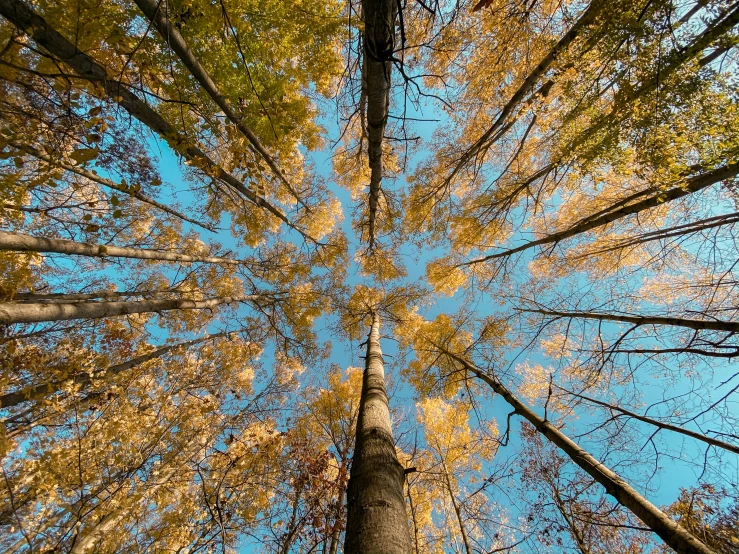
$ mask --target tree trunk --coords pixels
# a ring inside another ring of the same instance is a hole
[[[185,309],[211,309],[223,304],[230,304],[236,302],[242,302],[259,297],[255,296],[246,297],[227,297],[198,300],[181,299],[171,300],[153,300],[118,302],[50,303],[24,303],[20,304],[8,303],[0,303],[0,324],[29,323],[81,319],[95,319],[115,316]]]
[[[396,6],[396,0],[363,0],[362,5],[364,21],[363,60],[363,81],[362,85],[366,100],[366,115],[368,139],[368,158],[370,171],[369,198],[368,244],[370,249],[374,247],[376,231],[376,216],[380,198],[383,173],[383,155],[382,148],[386,124],[388,119],[392,69],[392,59],[394,55]]]
[[[0,250],[29,252],[50,253],[96,257],[117,257],[150,260],[171,261],[190,263],[216,263],[238,265],[239,261],[221,257],[194,256],[155,250],[84,243],[61,239],[38,237],[23,234],[0,231]]]
[[[4,409],[51,395],[61,390],[68,385],[74,384],[89,385],[94,377],[102,374],[109,375],[115,375],[136,367],[146,362],[160,357],[173,350],[187,347],[232,334],[224,332],[197,339],[162,347],[149,353],[138,356],[122,363],[89,373],[80,373],[59,381],[45,383],[27,387],[15,392],[0,395],[0,408]]]
[[[598,482],[622,505],[627,508],[659,536],[673,549],[680,554],[717,554],[706,545],[652,504],[618,475],[603,464],[549,422],[540,417],[516,397],[495,378],[486,374],[469,361],[437,345],[440,351],[455,360],[489,386],[514,408],[515,413],[525,418],[543,435],[563,451],[580,467]]]
[[[465,526],[463,517],[460,506],[457,503],[448,470],[440,447],[437,447],[439,453],[446,486],[458,523],[466,554],[474,554],[470,544]]]
[[[397,458],[392,434],[379,332],[380,321],[377,313],[372,313],[372,326],[367,342],[367,352],[357,425],[355,448],[347,491],[347,525],[344,549],[345,554],[408,554],[412,549],[404,498],[404,470]]]

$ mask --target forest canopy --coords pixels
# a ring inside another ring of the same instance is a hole
[[[739,554],[739,236],[739,2],[732,0],[453,0],[0,0],[0,550],[13,553],[220,552],[438,554],[521,552]]]

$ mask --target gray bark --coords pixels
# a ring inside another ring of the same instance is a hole
[[[538,431],[568,455],[573,461],[606,489],[607,493],[611,495],[622,505],[628,509],[659,536],[673,549],[680,554],[717,554],[706,545],[652,504],[617,474],[603,464],[567,436],[551,423],[543,419],[516,397],[495,378],[478,369],[472,362],[437,345],[440,351],[458,362],[467,370],[487,384],[511,406],[517,414],[529,421]]]
[[[149,353],[138,356],[120,364],[116,364],[104,369],[100,369],[89,373],[80,373],[61,380],[29,386],[17,391],[0,395],[0,408],[4,409],[51,395],[72,384],[89,385],[95,377],[102,375],[115,375],[136,367],[148,361],[161,357],[171,351],[191,346],[232,334],[224,332],[193,340],[161,347]]]
[[[391,60],[394,54],[396,5],[396,0],[363,0],[362,5],[364,19],[363,52],[363,91],[366,102],[366,113],[369,167],[371,171],[368,204],[369,209],[368,228],[368,242],[370,250],[374,247],[376,236],[376,217],[380,198],[383,173],[383,155],[382,148],[386,124],[388,119],[392,69]]]
[[[263,146],[256,135],[230,105],[208,73],[202,66],[189,48],[184,38],[175,27],[170,24],[165,3],[160,3],[154,0],[135,0],[136,4],[146,16],[155,26],[165,40],[215,103],[221,108],[226,116],[240,131],[269,166],[273,172],[298,202],[307,207],[281,170],[274,159]]]
[[[153,300],[118,302],[53,303],[23,303],[19,304],[7,303],[0,303],[0,324],[32,323],[39,322],[81,319],[95,319],[107,317],[174,310],[195,309],[212,309],[220,305],[241,302],[256,298],[254,295],[247,297],[233,297],[213,298],[201,300],[178,299],[170,300]]]
[[[379,331],[380,322],[378,314],[373,313],[371,330],[367,342],[367,353],[357,425],[354,454],[347,491],[347,524],[344,549],[345,554],[407,554],[413,550],[408,525],[404,496],[404,469],[397,459],[392,432],[384,375],[384,368]]]
[[[164,251],[84,243],[61,239],[38,237],[23,234],[0,231],[0,250],[29,252],[50,253],[96,257],[117,257],[148,260],[173,261],[188,263],[215,263],[237,265],[241,263],[237,260],[219,257],[197,256],[192,256]]]
[[[106,69],[91,57],[83,52],[49,25],[46,20],[37,14],[21,0],[0,0],[0,14],[25,32],[38,44],[69,66],[83,78],[103,86],[108,97],[120,105],[130,114],[165,140],[174,149],[192,163],[233,188],[255,204],[265,209],[307,238],[314,240],[292,224],[283,212],[247,188],[242,182],[219,166],[199,148],[191,144],[188,138],[179,132],[145,102],[137,97],[126,84],[109,75]]]

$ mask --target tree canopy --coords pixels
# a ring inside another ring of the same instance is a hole
[[[8,552],[204,552],[486,554],[509,552],[739,554],[739,221],[739,3],[732,0],[549,1],[543,0],[165,0],[0,0],[0,548]]]

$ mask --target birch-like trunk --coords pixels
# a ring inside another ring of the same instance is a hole
[[[47,253],[55,253],[103,258],[110,257],[116,257],[149,260],[170,261],[189,263],[212,263],[238,265],[239,261],[221,257],[195,256],[156,250],[85,243],[62,239],[39,237],[23,234],[0,231],[0,250],[13,251]]]
[[[458,362],[467,370],[487,384],[513,408],[515,413],[523,417],[534,426],[536,430],[561,449],[575,463],[606,489],[607,493],[614,497],[617,502],[628,509],[679,554],[716,554],[713,550],[651,503],[617,474],[581,447],[551,423],[543,419],[515,396],[495,378],[483,372],[468,360],[439,346],[440,351]]]
[[[371,329],[367,342],[367,354],[358,417],[354,452],[347,492],[347,524],[344,550],[345,554],[407,554],[413,550],[409,531],[404,496],[404,469],[397,459],[391,426],[388,398],[385,387],[384,368],[379,334],[380,320],[377,313],[373,313]]]
[[[115,316],[176,310],[205,309],[211,309],[220,305],[241,302],[256,298],[256,295],[246,297],[225,297],[200,300],[179,299],[171,300],[151,300],[120,302],[89,302],[67,303],[0,303],[0,324],[30,323],[82,319],[95,319]]]

